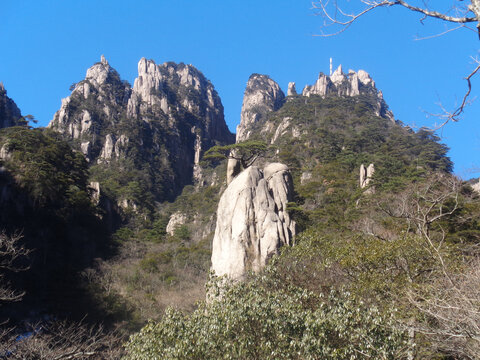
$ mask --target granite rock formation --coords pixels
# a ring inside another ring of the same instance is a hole
[[[176,228],[186,223],[187,221],[187,217],[184,213],[180,212],[176,212],[171,215],[168,223],[166,228],[166,232],[170,235],[173,236],[175,233]]]
[[[252,74],[247,83],[242,106],[240,123],[237,128],[236,141],[239,142],[247,140],[250,135],[252,125],[264,118],[267,113],[278,110],[283,104],[285,97],[285,95],[277,83],[266,75]]]
[[[388,110],[388,107],[384,101],[382,92],[376,89],[375,83],[368,73],[363,70],[356,72],[352,70],[348,70],[348,74],[344,74],[342,67],[341,64],[330,76],[320,73],[318,78],[314,85],[306,85],[301,94],[304,96],[318,95],[324,97],[329,95],[346,96],[352,97],[361,95],[369,95],[374,96],[377,98],[375,111],[377,116],[385,117],[394,122],[394,117],[392,112]]]
[[[235,280],[239,280],[250,270],[257,272],[263,268],[270,257],[278,253],[279,248],[284,245],[292,245],[295,234],[295,223],[290,217],[286,210],[287,204],[292,199],[293,191],[293,182],[287,166],[280,163],[270,163],[263,170],[255,166],[251,166],[238,175],[230,184],[222,195],[218,207],[216,228],[212,248],[212,268],[218,276],[224,275]]]
[[[70,96],[62,100],[62,105],[48,126],[61,133],[75,148],[83,152],[92,165],[99,164],[109,167],[115,167],[120,162],[129,164],[130,174],[142,172],[141,179],[153,192],[157,201],[171,199],[180,192],[183,186],[195,180],[201,181],[202,175],[200,160],[202,152],[216,144],[226,144],[234,142],[234,137],[229,131],[224,119],[223,106],[219,97],[213,86],[200,71],[191,65],[177,64],[170,62],[158,66],[154,61],[143,58],[138,62],[138,76],[135,80],[133,88],[126,81],[122,81],[116,70],[112,68],[103,55],[100,61],[87,70],[85,79],[76,84]]]
[[[368,187],[372,180],[373,175],[375,171],[374,164],[371,164],[366,167],[362,164],[361,163],[360,170],[359,180],[360,188],[362,189],[367,188],[365,192],[366,193],[372,193],[374,192],[374,188],[370,186],[371,187]]]
[[[295,82],[289,82],[288,87],[287,96],[292,96],[297,95],[296,86]]]

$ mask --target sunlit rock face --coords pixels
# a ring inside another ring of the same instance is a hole
[[[278,84],[266,75],[254,74],[249,77],[245,91],[241,113],[241,118],[240,123],[237,128],[236,141],[239,142],[247,140],[251,133],[251,126],[257,122],[270,112],[278,110],[283,104],[285,97],[285,95]]]
[[[374,193],[375,192],[375,188],[373,186],[369,186],[372,180],[375,170],[374,164],[373,163],[365,167],[364,164],[361,164],[360,169],[359,180],[359,184],[361,189],[367,188],[365,191],[366,194]]]
[[[131,91],[130,85],[126,82],[121,80],[117,71],[111,67],[102,54],[101,60],[87,70],[85,78],[72,86],[72,93],[66,98],[62,99],[61,106],[48,126],[64,135],[64,139],[75,140],[85,144],[79,148],[88,157],[98,157],[102,151],[103,144],[107,141],[107,134],[102,134],[102,130],[120,122]]]
[[[277,253],[280,247],[286,245],[292,245],[295,234],[295,223],[290,217],[286,209],[288,202],[292,200],[293,190],[293,182],[287,166],[279,163],[272,163],[261,169],[255,166],[251,166],[239,174],[229,185],[220,199],[217,212],[217,221],[212,248],[212,270],[219,276],[225,275],[231,279],[240,280],[249,269],[256,272],[262,269],[270,258]]]
[[[371,95],[376,97],[376,106],[375,111],[378,116],[386,117],[392,121],[394,121],[394,117],[392,112],[388,110],[388,107],[384,101],[382,92],[377,90],[375,83],[368,73],[362,69],[357,72],[350,69],[346,75],[343,71],[342,64],[330,76],[320,73],[318,78],[314,85],[306,85],[302,92],[302,95],[308,97],[312,95],[318,95],[324,97],[329,95],[346,96],[352,97],[362,95]]]
[[[141,58],[138,64],[138,75],[132,88],[128,82],[122,80],[116,70],[112,68],[103,55],[100,61],[87,70],[85,78],[72,86],[72,93],[64,99],[49,126],[61,134],[75,148],[84,153],[87,159],[92,165],[99,164],[106,168],[118,166],[120,162],[128,161],[132,173],[137,170],[147,174],[147,181],[158,194],[156,200],[172,199],[187,184],[202,181],[202,170],[200,160],[203,152],[215,144],[228,144],[234,142],[234,135],[230,133],[225,122],[223,108],[220,98],[211,83],[201,72],[191,65],[179,64],[168,62],[160,65],[151,60]]]

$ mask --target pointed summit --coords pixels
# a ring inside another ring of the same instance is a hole
[[[241,114],[241,118],[240,123],[237,127],[236,141],[238,142],[247,140],[250,135],[250,126],[257,122],[269,112],[278,110],[283,104],[285,97],[285,95],[278,84],[268,76],[254,73],[250,76],[245,90]]]
[[[108,65],[108,62],[103,54],[101,56],[101,63],[105,65]]]
[[[13,100],[8,97],[3,82],[0,82],[0,128],[2,128],[19,125],[19,120],[21,117],[21,113],[19,109]]]
[[[331,81],[336,85],[341,84],[345,79],[345,74],[344,76],[342,65],[340,64],[330,77]]]

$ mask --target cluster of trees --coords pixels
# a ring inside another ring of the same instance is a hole
[[[286,116],[299,130],[300,138],[279,137],[271,148],[272,133],[244,143],[212,147],[203,158],[217,164],[224,159],[234,159],[245,169],[265,156],[288,163],[293,173],[297,192],[295,202],[289,205],[304,231],[297,238],[295,247],[283,249],[263,272],[238,283],[212,277],[207,285],[208,298],[187,314],[172,308],[131,336],[123,349],[121,335],[85,321],[59,320],[63,314],[27,327],[8,320],[0,324],[0,357],[15,359],[200,359],[477,359],[480,352],[480,265],[478,247],[480,236],[480,198],[471,188],[451,175],[452,164],[446,155],[448,149],[427,128],[416,132],[373,115],[373,98],[308,98],[293,97],[280,109],[261,118],[277,126]],[[119,318],[119,287],[122,293],[141,295],[137,305],[145,315],[156,311],[156,291],[178,296],[192,293],[172,290],[176,283],[206,277],[209,253],[208,241],[193,242],[192,225],[178,225],[172,236],[165,232],[168,216],[177,210],[198,221],[210,221],[221,187],[217,185],[198,190],[188,186],[174,204],[164,205],[155,220],[158,200],[173,199],[183,184],[175,184],[176,168],[148,150],[152,142],[165,147],[163,154],[167,157],[168,136],[159,122],[149,128],[133,128],[128,157],[114,162],[106,169],[97,164],[89,170],[85,158],[51,132],[20,127],[0,130],[1,172],[0,219],[5,226],[0,236],[0,314],[10,314],[14,302],[19,313],[35,307],[52,297],[72,301],[69,311],[80,303],[73,300],[80,270],[98,296],[89,303],[102,302],[101,310]],[[426,0],[415,4],[401,0],[359,0],[353,12],[346,11],[335,1],[315,0],[314,5],[330,24],[344,29],[369,12],[384,7],[399,7],[464,27],[469,23],[478,23],[480,8],[479,0],[453,1],[456,16],[434,10]],[[141,210],[126,216],[137,218],[113,234],[111,243],[101,217],[105,214],[91,201],[90,177],[102,181],[104,195],[113,199],[127,198],[140,206]],[[359,164],[375,162],[374,191],[367,195],[357,185]],[[480,64],[466,78],[468,89],[459,107],[442,115],[445,121],[458,120],[469,100],[472,78],[480,69]],[[113,244],[122,248],[115,264],[92,260],[112,249]],[[73,99],[72,106],[102,107],[91,98],[83,105]],[[121,288],[117,280],[123,268],[129,288]],[[162,175],[154,176],[151,169],[161,169]],[[192,211],[192,207],[203,209],[203,215]],[[118,80],[119,93],[125,88]],[[190,133],[190,125],[180,131]]]
[[[407,347],[407,339],[404,332],[391,326],[392,318],[381,314],[377,308],[366,304],[347,293],[333,290],[329,295],[318,294],[293,284],[285,284],[272,267],[265,270],[262,275],[240,283],[226,285],[225,280],[213,279],[207,288],[211,298],[209,302],[201,304],[197,310],[186,316],[171,307],[159,323],[150,323],[139,333],[131,337],[126,347],[128,354],[127,359],[279,359],[357,359],[362,358],[397,359]]]
[[[2,227],[0,235],[0,328],[0,357],[15,359],[118,359],[122,350],[120,336],[90,322],[95,320],[90,318],[86,321],[74,320],[85,316],[88,300],[85,294],[79,295],[78,272],[91,264],[95,257],[105,255],[110,247],[106,234],[107,230],[101,220],[102,212],[95,205],[89,185],[89,173],[86,161],[83,155],[75,151],[55,134],[45,130],[33,129],[24,126],[0,129],[0,146],[2,150],[0,181],[2,192],[0,203],[0,220]],[[61,320],[67,316],[70,320]]]
[[[189,359],[193,358],[264,359],[363,359],[367,358],[386,359],[477,359],[480,344],[477,314],[480,303],[478,298],[479,280],[478,243],[480,239],[480,198],[472,189],[448,173],[436,172],[410,182],[410,186],[396,191],[380,190],[359,199],[352,197],[345,213],[336,217],[335,223],[310,222],[307,230],[300,234],[294,247],[284,249],[260,275],[251,274],[245,282],[230,284],[227,280],[213,278],[207,288],[209,298],[192,313],[186,314],[170,308],[158,322],[151,322],[131,338],[126,347],[128,359]]]

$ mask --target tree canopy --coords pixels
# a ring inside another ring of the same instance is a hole
[[[228,145],[220,146],[215,146],[209,149],[203,156],[203,160],[211,160],[234,159],[239,161],[244,169],[250,166],[259,158],[265,156],[269,148],[265,142],[254,140],[249,140],[247,141]]]

